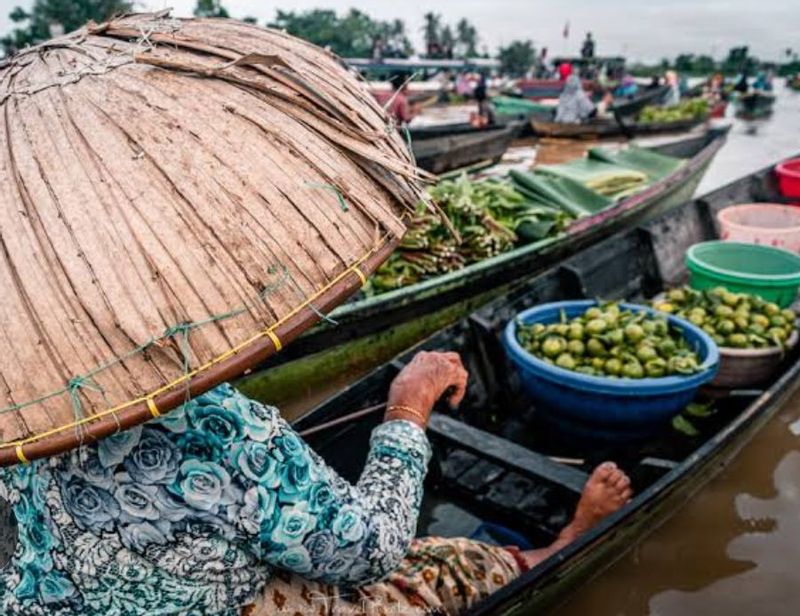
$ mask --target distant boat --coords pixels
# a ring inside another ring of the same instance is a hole
[[[411,146],[418,166],[434,174],[439,174],[484,162],[488,165],[500,160],[503,155],[522,128],[523,124],[514,123],[504,126],[476,128],[464,123],[458,125],[459,132],[440,134],[436,127],[421,128],[411,133]]]
[[[629,121],[602,118],[580,123],[543,122],[533,119],[531,123],[534,134],[540,137],[575,139],[591,139],[603,137],[624,136],[630,137],[655,134],[687,131],[701,124],[707,120],[709,116],[705,115],[686,119],[664,122],[645,122]]]
[[[775,100],[775,96],[771,93],[758,91],[753,91],[740,96],[735,100],[736,116],[742,119],[751,120],[764,118],[772,114]]]

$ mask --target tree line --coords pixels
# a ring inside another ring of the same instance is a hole
[[[277,11],[274,19],[265,25],[285,30],[289,33],[324,47],[343,57],[370,57],[378,55],[383,58],[409,57],[415,52],[404,21],[400,19],[385,21],[373,18],[363,11],[352,9],[342,14],[327,9],[314,9],[305,11]],[[135,3],[129,0],[34,0],[32,7],[28,11],[18,6],[13,9],[9,16],[14,25],[11,32],[0,38],[3,54],[8,55],[62,33],[77,29],[90,20],[99,22],[132,10]],[[429,12],[424,15],[423,35],[425,46],[423,53],[426,57],[436,59],[490,57],[485,47],[480,50],[480,35],[475,25],[463,18],[453,25],[445,23],[439,13]],[[497,51],[505,73],[522,75],[534,64],[536,57],[532,41],[515,41]],[[194,12],[195,16],[228,18],[232,16],[220,0],[197,0]],[[244,16],[240,20],[250,23],[257,23],[256,17]]]
[[[673,59],[663,58],[659,64],[638,64],[631,67],[633,73],[644,76],[659,74],[671,69],[683,74],[702,76],[718,73],[731,76],[744,73],[751,75],[762,69],[772,69],[782,74],[794,74],[800,71],[800,57],[797,52],[790,48],[786,49],[784,53],[784,61],[780,63],[770,63],[761,61],[758,57],[751,55],[748,46],[742,45],[731,48],[723,59],[718,60],[709,55],[703,54],[683,53],[678,55]]]

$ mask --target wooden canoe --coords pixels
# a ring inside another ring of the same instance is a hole
[[[763,118],[772,114],[775,98],[773,94],[755,91],[739,97],[735,100],[736,117],[743,119],[750,120]]]
[[[670,86],[660,86],[653,88],[640,89],[635,96],[628,98],[622,98],[614,101],[611,107],[611,111],[622,117],[634,116],[647,106],[657,106],[662,104],[666,98],[670,90]]]
[[[593,139],[605,137],[622,136],[628,137],[687,131],[698,126],[707,120],[707,116],[699,117],[669,122],[647,122],[625,121],[619,122],[613,119],[597,119],[584,123],[573,124],[553,122],[543,122],[533,119],[531,123],[534,134],[540,137],[575,139]]]
[[[682,139],[652,149],[663,153],[683,158],[687,162],[673,174],[600,214],[576,221],[563,236],[528,245],[449,274],[370,298],[362,298],[341,306],[330,315],[337,324],[325,323],[315,328],[285,350],[248,379],[248,391],[260,397],[284,404],[290,400],[307,409],[308,401],[332,383],[344,383],[395,355],[420,340],[501,294],[518,281],[550,267],[579,250],[612,234],[684,203],[692,197],[708,166],[725,141],[726,132],[714,130],[704,135]]]
[[[514,139],[520,132],[522,124],[513,123],[506,126],[488,127],[483,129],[467,130],[463,133],[427,136],[421,136],[418,132],[416,138],[411,135],[411,146],[418,166],[434,174],[440,174],[464,167],[470,166],[483,161],[494,162],[499,161]]]
[[[737,452],[780,408],[789,395],[800,386],[800,366],[797,349],[787,356],[772,380],[756,388],[729,392],[716,401],[717,412],[707,419],[691,419],[700,434],[691,438],[667,426],[645,441],[618,443],[566,434],[546,421],[521,391],[518,380],[502,349],[499,337],[505,324],[520,310],[536,304],[570,298],[629,298],[639,302],[685,280],[684,250],[694,243],[716,238],[714,215],[730,203],[779,200],[770,169],[766,169],[675,209],[642,226],[630,228],[584,250],[427,340],[419,349],[445,349],[459,352],[470,372],[468,395],[458,412],[434,412],[428,432],[435,453],[429,470],[417,533],[421,535],[468,536],[482,523],[498,524],[524,537],[534,548],[550,544],[569,517],[591,469],[602,460],[612,459],[630,475],[636,495],[630,503],[587,533],[470,610],[469,615],[544,614],[569,597],[575,588],[616,560],[687,501],[705,483],[724,468]],[[384,402],[390,382],[417,349],[384,365],[294,423],[298,431],[317,430],[307,438],[315,449],[348,480],[356,481],[365,457],[370,430],[380,421],[380,412],[326,429],[325,424],[355,410]]]

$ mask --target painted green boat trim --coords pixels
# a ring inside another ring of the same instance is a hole
[[[448,326],[508,290],[508,286],[503,286],[411,321],[400,324],[386,331],[356,339],[352,342],[247,376],[237,382],[237,387],[249,397],[278,406],[286,419],[292,421],[317,404],[339,390],[348,383],[358,379],[377,366],[387,362],[417,342]]]

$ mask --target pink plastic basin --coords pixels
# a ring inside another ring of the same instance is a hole
[[[793,159],[777,165],[775,170],[778,178],[779,189],[782,195],[792,199],[796,198],[800,199],[800,159]]]
[[[776,204],[745,204],[728,207],[718,213],[721,239],[769,246],[781,248],[800,254],[800,208]]]

